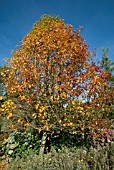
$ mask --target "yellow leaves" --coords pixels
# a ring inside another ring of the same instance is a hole
[[[39,134],[40,133],[42,129],[39,127],[38,130]]]
[[[61,123],[63,121],[60,120],[57,122]]]
[[[67,82],[68,87],[70,84],[70,82]]]
[[[70,126],[74,126],[75,125],[71,122],[70,121]]]
[[[2,96],[0,96],[0,100],[2,100]]]
[[[82,100],[78,100],[78,101],[73,100],[71,101],[72,105],[74,105],[71,109],[70,107],[70,111],[72,111],[76,109],[77,112],[82,113],[84,113],[82,111],[84,110],[83,107],[81,107]]]
[[[3,112],[6,110],[3,108],[0,108],[0,111]],[[3,105],[1,106],[3,107]]]
[[[76,131],[73,131],[72,134],[76,134]]]
[[[48,115],[46,114],[48,113],[44,112],[44,116]]]
[[[71,122],[66,125],[71,127],[75,125]]]
[[[57,100],[59,100],[60,99],[59,94],[56,99]]]
[[[77,101],[73,100],[70,102],[74,105],[77,103],[75,102]]]
[[[7,117],[8,121],[12,116],[12,113],[8,113]]]
[[[34,119],[37,117],[37,113],[33,113],[32,115]]]
[[[75,101],[77,100],[73,100],[70,102],[74,105],[77,104],[75,105],[80,105],[82,102],[82,100],[79,100]]]
[[[3,105],[2,105],[0,109],[1,111],[6,113],[10,115],[11,115],[12,109],[13,111],[16,107],[16,106],[12,100],[9,100],[5,101]],[[10,117],[12,116],[8,116],[8,120]]]
[[[21,86],[18,85],[17,87],[17,91],[20,92],[22,92],[22,90]]]
[[[50,140],[50,137],[48,137],[47,140]]]
[[[82,126],[81,129],[83,132],[85,128],[85,126]]]
[[[29,125],[27,122],[26,124],[22,117],[20,117],[17,122],[18,122],[18,124],[26,126],[30,126]]]
[[[12,94],[14,94],[16,92],[15,88],[11,87],[10,91],[8,91]]]
[[[21,124],[22,118],[19,118],[18,121],[19,124]]]
[[[5,75],[4,72],[1,72],[1,76],[4,76]]]
[[[98,85],[102,85],[103,83],[99,81],[100,82],[97,82]]]
[[[30,84],[27,86],[30,88],[33,86]]]
[[[66,116],[66,108],[64,108],[64,116]]]
[[[39,45],[41,43],[37,41],[36,44]]]
[[[56,85],[55,90],[58,91],[60,87],[58,85],[57,87]]]
[[[63,127],[66,127],[66,123],[65,124],[64,122]]]
[[[12,109],[14,109],[18,106],[14,105],[13,104]]]
[[[22,100],[25,100],[26,98],[26,96],[22,95],[21,95],[18,97]]]
[[[100,77],[97,75],[93,76],[95,77],[89,82],[95,85],[96,84],[100,85],[100,86],[104,83],[105,85],[104,81],[103,83],[101,78],[100,80]]]
[[[25,123],[24,125],[25,127],[29,126],[29,123]]]
[[[41,120],[42,123],[45,123],[45,120]]]
[[[53,100],[53,96],[50,96],[49,98],[52,102]]]
[[[5,102],[5,105],[13,105],[15,103],[11,100],[9,100]]]
[[[51,134],[52,135],[56,132],[52,131]]]
[[[38,110],[39,104],[36,104],[35,109]]]
[[[40,114],[41,113],[44,111],[45,111],[46,108],[43,106],[41,106],[39,110]]]
[[[86,114],[89,118],[91,114],[90,113],[90,112],[86,112]]]
[[[77,103],[80,105],[82,102],[82,100],[78,100]]]
[[[79,111],[83,111],[83,107],[79,107],[79,106],[75,108]]]

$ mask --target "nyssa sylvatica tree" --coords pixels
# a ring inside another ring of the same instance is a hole
[[[1,110],[5,113],[6,117],[9,121],[13,122],[14,119],[17,123],[11,125],[11,128],[18,129],[18,127],[22,125],[25,130],[27,126],[29,126],[43,132],[43,138],[45,142],[45,140],[47,133],[52,134],[56,132],[60,133],[61,130],[69,131],[69,130],[73,133],[77,133],[77,129],[81,129],[80,134],[81,132],[83,136],[83,130],[85,127],[86,118],[88,119],[91,115],[83,110],[83,103],[80,99],[80,96],[89,102],[95,100],[100,92],[107,88],[109,74],[105,72],[98,66],[93,62],[92,57],[92,53],[88,51],[88,46],[83,38],[80,34],[81,27],[74,31],[72,25],[66,24],[58,17],[43,15],[39,21],[35,23],[32,29],[24,38],[21,42],[21,45],[17,47],[15,51],[12,52],[12,56],[9,60],[7,64],[7,68],[2,75],[4,79],[5,85],[5,90],[8,94],[7,100],[2,106]],[[16,94],[17,98],[12,99]]]

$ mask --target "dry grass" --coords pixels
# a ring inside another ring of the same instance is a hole
[[[108,148],[102,149],[101,148],[95,149],[91,148],[88,153],[87,151],[83,149],[79,149],[74,151],[70,149],[66,148],[63,149],[58,152],[57,153],[54,149],[49,153],[44,155],[43,160],[42,160],[40,155],[37,155],[33,153],[32,154],[25,157],[19,158],[17,158],[8,165],[8,170],[114,170],[114,144],[110,147],[106,147]]]

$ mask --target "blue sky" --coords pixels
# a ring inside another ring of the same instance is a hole
[[[74,29],[76,29],[80,26],[84,26],[84,28],[81,33],[81,34],[89,45],[89,49],[91,50],[95,48],[97,49],[97,59],[101,59],[102,52],[101,54],[100,48],[109,48],[109,52],[108,55],[110,59],[114,61],[114,0],[0,0],[0,65],[4,64],[3,58],[7,58],[11,57],[11,50],[15,50],[16,46],[23,37],[32,29],[32,25],[42,16],[40,15],[46,14],[59,15],[63,19],[65,23],[73,24]]]

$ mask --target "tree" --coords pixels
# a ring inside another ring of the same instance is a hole
[[[0,96],[2,96],[3,86],[3,85],[2,82],[3,84],[2,75],[1,74],[0,75]],[[2,67],[0,65],[0,74],[1,72],[2,71]]]
[[[101,66],[104,71],[109,74],[108,86],[109,87],[104,90],[103,88],[100,92],[98,96],[91,104],[90,109],[91,107],[94,113],[94,114],[98,114],[98,118],[97,120],[94,120],[90,126],[92,127],[93,135],[92,133],[90,134],[96,137],[99,138],[99,136],[101,136],[103,137],[99,140],[106,141],[110,141],[111,138],[114,138],[113,134],[113,130],[110,129],[112,128],[113,129],[113,125],[114,119],[113,120],[114,106],[114,86],[113,88],[114,82],[114,77],[113,73],[114,69],[114,62],[111,61],[107,55],[108,51],[108,48],[104,49],[101,49],[103,53],[102,55],[102,59]],[[102,119],[100,116],[99,118],[100,113],[104,113],[102,115]],[[95,133],[95,128],[96,130],[96,136]],[[97,129],[99,129],[99,133],[98,131]],[[94,126],[94,131],[93,129]],[[100,125],[100,129],[99,127]]]
[[[111,76],[109,81],[111,81],[109,82],[114,84],[114,73],[113,75],[114,69],[114,62],[111,61],[107,55],[107,54],[109,50],[108,48],[105,49],[101,48],[102,52],[103,52],[102,57],[102,61],[101,65],[103,69],[107,72],[111,72]]]
[[[13,122],[13,120],[17,121],[17,124],[12,124],[11,128],[17,129],[21,124],[25,130],[27,126],[36,129],[40,132],[42,131],[43,135],[42,139],[45,141],[47,134],[60,133],[62,130],[74,133],[80,132],[83,136],[83,129],[85,129],[88,119],[86,122],[85,120],[90,118],[90,114],[86,114],[83,108],[83,104],[81,100],[80,101],[80,96],[89,103],[95,100],[102,89],[102,91],[107,88],[109,74],[105,72],[98,66],[95,63],[92,59],[92,53],[89,53],[88,46],[85,42],[84,38],[81,37],[80,32],[81,28],[80,28],[73,32],[72,26],[63,22],[59,17],[47,16],[44,15],[36,24],[34,24],[33,28],[24,38],[21,42],[21,46],[17,47],[16,51],[12,51],[12,56],[7,65],[8,68],[3,74],[4,81],[6,86],[5,90],[8,95],[7,101],[2,105],[1,111],[4,112],[8,120],[9,121]],[[42,142],[41,152],[43,151],[45,142]],[[18,98],[13,97],[16,95]]]
[[[107,103],[108,107],[109,107],[111,108],[109,113],[109,110],[108,113],[109,114],[111,119],[113,118],[114,106],[114,62],[111,61],[107,55],[107,54],[109,50],[108,48],[104,49],[103,48],[101,49],[103,53],[102,55],[102,59],[101,66],[106,72],[111,74],[110,76],[108,89],[105,95],[105,103]]]

